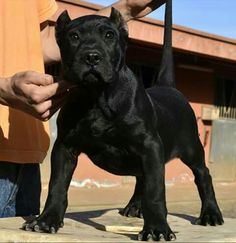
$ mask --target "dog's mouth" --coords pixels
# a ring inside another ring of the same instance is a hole
[[[64,65],[64,75],[65,80],[70,81],[70,82],[82,87],[88,88],[99,87],[104,87],[104,86],[112,81],[113,76],[108,73],[110,73],[107,68],[106,70],[104,67],[97,68],[99,67],[93,66],[89,67],[84,65],[79,65],[79,68],[77,67],[78,65],[73,65],[75,66],[69,65]]]
[[[85,86],[99,86],[104,85],[104,80],[101,74],[99,74],[101,73],[95,70],[96,69],[92,69],[88,71],[83,74],[82,79],[82,85]]]

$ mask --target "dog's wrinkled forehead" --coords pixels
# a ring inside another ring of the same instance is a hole
[[[119,12],[113,8],[112,9],[110,17],[106,17],[95,15],[89,15],[77,18],[73,20],[71,20],[66,10],[59,17],[56,24],[56,38],[59,45],[60,45],[60,39],[64,37],[68,32],[71,32],[76,31],[82,34],[91,33],[96,33],[101,32],[105,30],[111,29],[121,36],[124,40],[126,40],[128,36],[127,26],[123,18]]]
[[[107,28],[111,28],[116,31],[118,32],[118,29],[116,25],[115,27],[115,24],[111,22],[109,18],[103,17],[101,16],[91,15],[89,16],[85,16],[71,21],[71,23],[66,27],[67,31],[76,30],[80,31],[81,33],[90,32],[94,32],[98,30],[106,29]]]

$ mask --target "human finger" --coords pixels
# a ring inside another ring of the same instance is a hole
[[[41,73],[33,71],[26,71],[21,73],[21,79],[25,80],[28,84],[34,84],[40,86],[40,85],[44,86],[52,84],[54,81],[53,76],[48,74]]]
[[[29,100],[28,102],[33,105],[34,104],[39,104],[49,99],[55,95],[57,94],[58,88],[59,87],[58,83],[52,83],[52,84],[45,86],[32,86],[28,87],[27,91],[27,96]]]
[[[51,118],[61,107],[63,104],[65,100],[65,97],[63,96],[58,96],[58,97],[53,99],[51,107],[42,114],[41,117],[43,120],[47,120]]]

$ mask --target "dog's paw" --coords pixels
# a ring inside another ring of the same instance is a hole
[[[201,225],[205,226],[209,225],[211,226],[222,225],[224,222],[222,215],[219,209],[214,207],[213,208],[209,208],[203,211],[200,216],[195,222],[196,225]]]
[[[130,202],[125,208],[120,210],[119,213],[123,216],[130,217],[134,217],[143,218],[143,216],[141,206],[141,201],[136,201],[134,202]]]
[[[162,240],[169,241],[174,241],[176,238],[175,234],[173,233],[169,227],[166,227],[168,228],[164,230],[156,229],[144,229],[139,233],[138,238],[139,241],[164,241]]]
[[[45,216],[41,216],[40,214],[40,216],[36,218],[29,221],[27,221],[22,225],[22,229],[26,231],[33,231],[43,233],[52,233],[52,234],[57,232],[59,228],[63,227],[63,221],[58,221],[60,220],[55,219],[55,217]]]

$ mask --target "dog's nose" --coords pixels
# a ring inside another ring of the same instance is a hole
[[[85,62],[89,65],[96,65],[100,62],[101,58],[100,54],[96,52],[91,52],[87,54],[86,54],[85,58]]]

